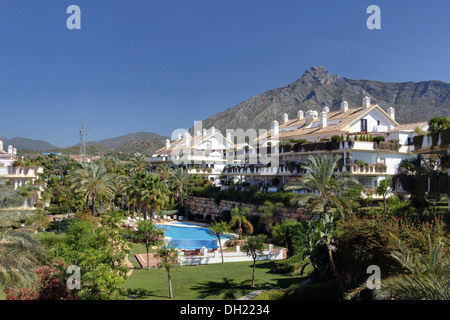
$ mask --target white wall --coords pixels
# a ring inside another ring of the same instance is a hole
[[[379,111],[376,107],[367,114],[350,125],[350,133],[361,132],[361,119],[367,119],[367,132],[385,132],[394,128],[394,124],[392,120],[384,114]],[[377,121],[380,121],[380,125],[377,124]]]

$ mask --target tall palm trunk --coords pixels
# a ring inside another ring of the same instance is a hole
[[[332,251],[328,246],[328,253],[330,265],[335,276],[339,284],[342,295],[343,294],[345,293],[345,289],[344,285],[343,280],[336,268],[333,257],[332,256]]]
[[[95,192],[92,196],[92,216],[95,217],[95,207],[96,197]]]
[[[218,234],[216,234],[218,238],[220,251],[221,251],[221,255],[222,265],[224,265],[224,259],[222,245],[220,237],[220,234],[216,233]]]
[[[169,290],[169,298],[173,298],[172,288],[171,277],[170,269],[168,269],[168,274]]]
[[[150,270],[150,266],[149,251],[149,244],[147,241],[146,245],[147,257],[147,270]]]

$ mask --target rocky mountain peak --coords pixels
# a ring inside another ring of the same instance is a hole
[[[340,77],[331,75],[327,69],[325,67],[321,66],[312,66],[310,69],[306,70],[302,77],[298,80],[304,84],[309,82],[310,83],[317,85],[329,84],[334,81],[338,79]]]

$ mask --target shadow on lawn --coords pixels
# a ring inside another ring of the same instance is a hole
[[[264,290],[273,289],[286,288],[293,284],[301,282],[304,278],[302,277],[290,277],[274,279],[274,282],[270,282],[258,283],[256,280],[256,286],[251,288],[251,278],[240,283],[235,283],[233,279],[224,278],[220,281],[208,281],[201,283],[191,288],[193,290],[199,292],[199,298],[204,298],[212,296],[223,296],[223,300],[234,300],[251,292],[257,290]]]
[[[133,289],[129,289],[127,290],[127,294],[128,298],[137,300],[142,299],[146,299],[144,298],[149,297],[153,296],[154,297],[167,298],[167,296],[164,296],[153,294],[153,291],[148,290],[143,288],[135,288]]]
[[[192,287],[191,289],[199,292],[199,298],[204,298],[212,296],[218,296],[223,295],[223,299],[228,300],[234,300],[243,293],[244,295],[248,292],[252,290],[251,285],[251,280],[245,280],[240,283],[235,283],[233,279],[229,279],[224,277],[221,281],[209,281],[201,283],[196,286]]]

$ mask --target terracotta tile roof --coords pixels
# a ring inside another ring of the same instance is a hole
[[[279,123],[279,139],[287,139],[297,137],[307,138],[308,136],[327,135],[334,133],[340,133],[348,131],[351,124],[371,111],[376,108],[388,117],[390,116],[377,105],[372,105],[365,109],[361,107],[359,108],[350,108],[345,112],[338,111],[328,112],[327,121],[327,126],[321,130],[320,125],[320,115],[312,121],[310,125],[306,126],[305,127],[306,119],[298,120],[298,118],[289,120],[285,123]],[[258,139],[270,139],[271,134],[271,130],[268,130],[266,134],[261,135]],[[289,131],[285,131],[285,128],[293,127],[294,129]],[[297,129],[294,127],[300,127]]]
[[[232,142],[225,138],[220,132],[216,130],[215,132],[210,132],[212,131],[207,132],[205,135],[195,136],[191,136],[190,143],[189,147],[192,149],[196,149],[200,144],[211,138],[215,135],[218,135],[220,139],[222,139],[230,144],[232,144]],[[182,137],[174,141],[171,141],[169,148],[163,147],[158,150],[153,154],[170,154],[172,151],[177,150],[181,151],[186,148],[185,144],[184,143],[184,137]]]
[[[414,123],[402,124],[396,127],[392,130],[390,131],[405,131],[414,130],[418,127],[423,130],[425,128],[428,126],[428,122],[416,122],[418,123]]]

